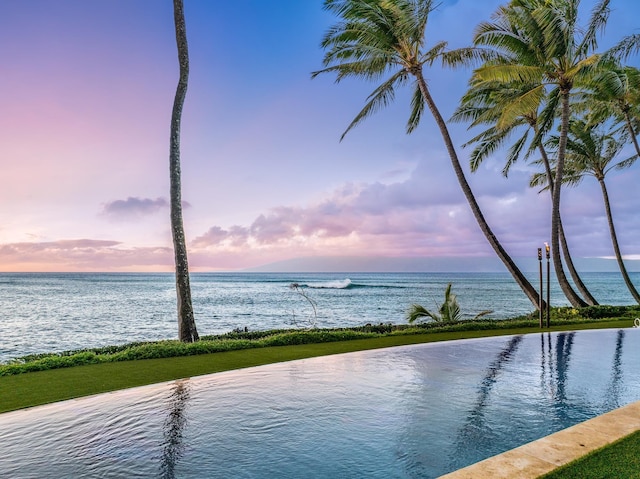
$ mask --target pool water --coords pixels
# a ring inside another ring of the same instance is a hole
[[[534,334],[416,345],[308,359],[217,374],[69,401],[0,415],[0,477],[23,478],[80,477],[131,478],[433,478],[549,434],[618,407],[640,399],[640,329]]]

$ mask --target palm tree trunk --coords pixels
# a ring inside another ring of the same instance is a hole
[[[563,257],[567,265],[567,267],[576,287],[588,305],[594,306],[599,304],[597,300],[593,297],[579,275],[572,260],[563,227],[562,219],[560,217],[559,228],[559,239],[562,251],[563,251]]]
[[[181,192],[180,141],[180,128],[182,111],[188,83],[189,65],[188,48],[184,15],[183,0],[174,0],[174,17],[180,74],[172,111],[170,143],[170,184],[171,228],[174,247],[179,340],[186,342],[193,342],[199,339],[195,323],[192,305],[186,245],[183,223]]]
[[[569,121],[569,89],[566,89],[561,92],[562,98],[562,111],[560,137],[554,183],[554,187],[552,191],[551,237],[551,251],[557,279],[562,290],[568,300],[573,307],[583,307],[588,304],[578,296],[572,288],[565,275],[560,254],[560,236],[559,234],[561,221],[560,214],[560,196],[564,167],[567,140]]]
[[[564,259],[570,274],[577,288],[582,295],[586,303],[590,305],[598,305],[597,301],[591,294],[582,281],[576,269],[571,257],[565,235],[562,221],[560,216],[559,227],[559,239]],[[539,142],[538,147],[541,154],[548,180],[549,190],[553,198],[553,194],[554,182],[550,164],[547,153],[541,142]],[[535,133],[537,134],[537,128],[534,126]]]
[[[438,109],[429,91],[421,70],[411,71],[416,76],[420,90],[439,128],[444,141],[453,167],[459,183],[475,218],[481,230],[496,253],[513,277],[516,282],[537,310],[541,305],[544,309],[546,306],[545,302],[540,300],[539,294],[522,273],[496,238],[485,219],[467,181],[460,163],[445,122]]]
[[[638,304],[640,304],[640,295],[634,286],[630,279],[623,261],[618,242],[613,221],[607,189],[603,178],[598,177],[602,192],[606,211],[609,228],[615,255],[620,270],[626,285],[632,295]]]

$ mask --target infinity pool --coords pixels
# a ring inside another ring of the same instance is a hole
[[[518,446],[623,405],[640,399],[640,329],[535,334],[409,346],[309,359],[199,377],[54,404],[0,415],[0,477],[22,478],[81,477],[132,478],[432,478]]]

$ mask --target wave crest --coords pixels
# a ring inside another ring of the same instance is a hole
[[[305,286],[311,289],[347,289],[353,286],[352,281],[348,278],[342,280],[334,280],[322,282],[310,283],[306,284]]]

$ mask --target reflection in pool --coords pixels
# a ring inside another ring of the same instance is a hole
[[[86,477],[243,478],[432,478],[525,443],[620,406],[640,399],[640,329],[548,333],[417,345],[302,360],[201,377],[76,400],[0,415],[0,476],[15,478]]]

